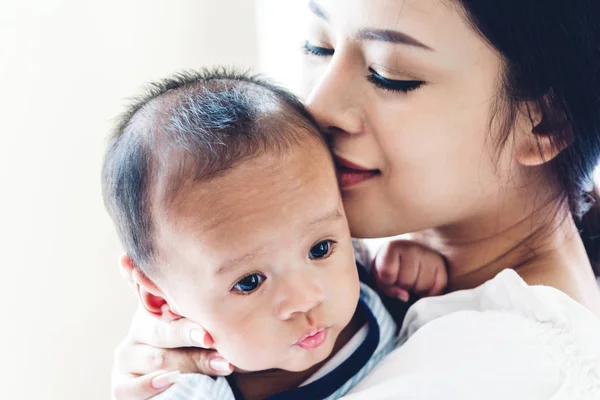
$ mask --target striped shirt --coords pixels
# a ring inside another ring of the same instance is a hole
[[[364,327],[357,332],[352,339],[312,376],[300,386],[285,392],[272,396],[269,400],[332,400],[340,398],[346,394],[365,376],[370,372],[377,363],[395,347],[398,326],[384,305],[378,294],[364,282],[368,279],[363,268],[359,266],[361,281],[360,297],[358,308],[365,316],[367,321]],[[154,397],[155,400],[243,400],[243,397],[231,379],[224,377],[210,377],[199,374],[183,374],[177,383],[164,392]]]

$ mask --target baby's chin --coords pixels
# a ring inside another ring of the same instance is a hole
[[[296,373],[306,371],[318,364],[326,360],[333,352],[333,346],[326,342],[320,351],[316,352],[303,350],[293,351],[294,354],[287,360],[279,360],[272,362],[266,362],[258,364],[241,362],[237,364],[234,362],[230,362],[234,365],[234,373],[245,374],[276,370]],[[255,360],[258,358],[250,358]]]
[[[241,374],[248,374],[260,372],[271,371],[279,371],[292,372],[294,373],[306,371],[318,364],[327,359],[332,352],[328,352],[330,353],[325,355],[319,359],[315,360],[308,360],[301,362],[272,363],[270,364],[248,366],[246,369],[238,367],[234,365],[234,373]]]

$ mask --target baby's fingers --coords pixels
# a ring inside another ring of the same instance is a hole
[[[448,284],[448,276],[446,267],[444,261],[444,265],[436,270],[436,273],[434,283],[431,289],[428,293],[428,296],[435,296],[443,294]]]
[[[398,253],[394,247],[386,246],[378,252],[374,261],[373,268],[373,273],[378,283],[384,286],[392,286],[396,283],[400,266],[400,259]]]
[[[439,268],[443,268],[443,260],[436,254],[431,253],[420,256],[418,263],[418,275],[413,290],[415,294],[422,297],[428,295],[435,285]]]

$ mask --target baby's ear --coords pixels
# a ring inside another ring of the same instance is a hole
[[[129,256],[125,254],[121,257],[120,261],[121,269],[127,280],[131,281],[140,300],[145,309],[151,314],[158,318],[167,322],[182,318],[181,316],[174,312],[168,301],[162,292],[146,275],[142,273],[139,267],[135,265]]]

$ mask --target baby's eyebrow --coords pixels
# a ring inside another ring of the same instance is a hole
[[[238,257],[223,262],[216,270],[215,275],[221,275],[232,269],[234,269],[244,262],[252,258],[264,250],[268,245],[264,245],[255,248]],[[316,226],[327,222],[331,223],[343,218],[344,217],[339,208],[336,208],[308,222],[303,231],[303,235],[308,234]]]
[[[308,223],[303,233],[306,234],[316,226],[321,224],[325,222],[334,222],[345,217],[343,215],[338,207],[336,209],[329,212],[321,216],[316,218]]]
[[[253,249],[238,257],[226,261],[219,266],[214,275],[220,275],[225,273],[230,270],[235,268],[245,261],[252,258],[257,254],[261,252],[266,246],[267,245],[260,246]]]

